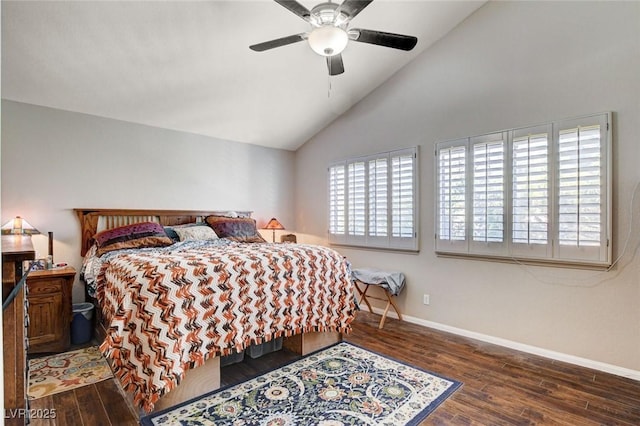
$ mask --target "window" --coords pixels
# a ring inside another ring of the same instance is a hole
[[[439,232],[442,247],[447,243],[451,248],[460,247],[462,242],[466,240],[466,147],[462,145],[463,141],[455,141],[448,146],[442,146],[439,150],[438,180],[439,184],[438,192],[439,196],[438,204]]]
[[[349,159],[332,164],[328,171],[329,227],[329,242],[337,244],[418,251],[417,226],[417,147],[362,157]]]
[[[610,180],[610,113],[590,116],[440,143],[436,144],[436,249],[437,253],[487,257],[500,257],[566,263],[607,265],[611,264],[610,233],[611,225]]]
[[[551,257],[550,230],[550,189],[549,139],[552,133],[551,125],[538,127],[514,130],[512,134],[511,173],[511,238],[512,254],[517,255],[541,257]]]
[[[329,169],[329,208],[330,212],[329,223],[329,233],[338,235],[345,234],[345,221],[345,207],[346,206],[345,199],[345,172],[344,167],[333,167]]]
[[[470,192],[472,208],[472,236],[471,245],[483,247],[488,251],[494,251],[495,243],[503,243],[505,237],[504,233],[505,201],[504,187],[505,173],[505,149],[506,139],[502,133],[487,136],[471,138],[472,159],[472,187]]]

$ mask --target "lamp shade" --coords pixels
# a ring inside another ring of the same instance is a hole
[[[1,231],[2,235],[28,235],[41,234],[38,230],[30,224],[24,219],[19,216],[17,216],[1,226]]]
[[[346,47],[349,39],[347,32],[340,28],[330,25],[314,28],[308,36],[308,42],[311,48],[318,54],[324,56],[332,56],[340,54]]]
[[[283,230],[285,229],[283,225],[275,218],[271,218],[269,222],[265,225],[264,229],[279,230]]]
[[[275,241],[275,230],[283,230],[285,229],[283,225],[275,218],[271,218],[269,222],[267,223],[263,229],[268,229],[272,230],[272,237],[274,243]]]

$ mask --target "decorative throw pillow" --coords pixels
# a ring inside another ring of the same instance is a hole
[[[251,218],[238,217],[234,218],[222,216],[208,216],[205,220],[220,238],[227,238],[243,242],[266,242],[262,236],[258,233],[255,220]]]
[[[119,227],[103,231],[97,234],[93,237],[97,247],[96,255],[100,256],[105,253],[116,250],[133,248],[156,247],[163,247],[173,244],[173,241],[169,238],[160,224],[152,222],[143,222]]]
[[[180,241],[193,240],[207,240],[218,239],[218,235],[214,231],[213,229],[206,225],[200,225],[198,226],[178,227],[174,227],[174,231],[179,235]]]
[[[178,242],[181,241],[179,236],[175,230],[177,228],[184,228],[198,226],[205,226],[207,225],[202,222],[198,223],[190,223],[178,225],[164,226],[164,229],[168,237],[170,237],[174,242]]]
[[[180,241],[180,237],[179,236],[176,232],[173,227],[169,226],[164,226],[166,227],[163,227],[165,232],[169,238],[171,238],[173,242],[178,242]]]

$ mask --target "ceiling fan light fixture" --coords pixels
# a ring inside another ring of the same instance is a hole
[[[318,4],[310,10],[296,0],[273,0],[277,3],[304,20],[312,26],[309,32],[296,34],[248,46],[251,50],[259,52],[307,40],[313,51],[325,57],[330,77],[344,73],[344,66],[341,54],[350,40],[360,43],[364,43],[407,51],[412,50],[418,42],[417,37],[374,30],[362,29],[349,29],[350,22],[354,18],[374,0],[343,0],[339,5],[330,1],[326,1]]]
[[[345,49],[349,39],[347,32],[341,28],[331,25],[314,28],[308,35],[308,42],[311,48],[318,54],[322,56],[332,56],[340,54]]]

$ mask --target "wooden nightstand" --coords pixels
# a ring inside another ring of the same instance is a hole
[[[33,271],[28,275],[27,281],[28,319],[27,333],[29,345],[28,354],[47,352],[61,352],[67,350],[70,346],[70,328],[72,317],[72,291],[76,270],[70,267],[47,270]]]

